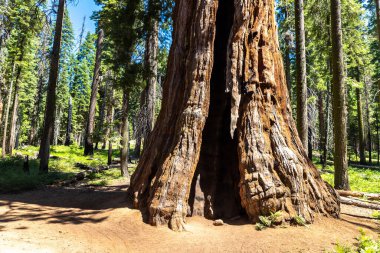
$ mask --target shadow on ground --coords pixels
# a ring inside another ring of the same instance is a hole
[[[92,223],[97,223],[105,221],[108,217],[104,213],[116,208],[131,207],[128,202],[126,193],[127,185],[120,186],[110,186],[93,189],[83,188],[56,188],[50,187],[44,190],[26,192],[19,194],[10,194],[0,196],[0,225],[0,231],[5,230],[7,224],[15,223],[21,221],[44,221],[48,223],[73,224]],[[15,229],[27,229],[27,227],[18,227]]]

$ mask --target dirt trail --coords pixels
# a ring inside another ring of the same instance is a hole
[[[344,206],[341,220],[329,219],[321,217],[312,225],[308,227],[294,227],[270,229],[263,231],[256,231],[254,226],[244,219],[219,227],[213,226],[211,221],[198,217],[188,219],[188,232],[178,233],[173,232],[164,227],[156,228],[142,222],[140,211],[129,209],[125,195],[126,186],[121,185],[94,189],[56,188],[9,195],[0,195],[0,252],[150,252],[320,252],[333,249],[336,243],[347,244],[354,244],[360,227],[365,229],[367,233],[377,237],[379,230],[379,224],[368,218],[372,211]]]

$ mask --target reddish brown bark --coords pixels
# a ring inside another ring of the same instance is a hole
[[[274,0],[233,1],[180,0],[175,3],[173,43],[170,54],[167,77],[164,87],[163,105],[154,130],[145,147],[138,167],[131,180],[130,193],[134,200],[134,207],[147,211],[147,220],[154,225],[167,224],[174,230],[183,230],[187,214],[201,214],[211,218],[230,218],[239,213],[246,213],[252,221],[256,221],[259,216],[282,210],[285,221],[299,215],[312,222],[316,212],[334,216],[339,216],[339,203],[335,191],[322,180],[318,172],[308,159],[297,133],[291,114],[282,60],[280,55],[274,15]]]

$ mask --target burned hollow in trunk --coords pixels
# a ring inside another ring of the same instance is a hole
[[[274,17],[274,0],[254,0],[243,2],[239,0],[211,1],[198,0],[194,1],[180,0],[175,3],[173,41],[169,59],[167,77],[164,87],[162,109],[154,129],[143,152],[138,168],[132,177],[129,192],[133,199],[135,207],[145,211],[147,221],[153,225],[168,224],[173,230],[183,230],[186,215],[203,215],[208,218],[229,218],[245,212],[252,221],[257,221],[259,215],[268,215],[273,212],[282,211],[284,220],[290,220],[296,216],[303,216],[307,222],[312,222],[316,213],[334,216],[339,216],[339,203],[335,191],[322,180],[317,170],[308,159],[300,140],[291,115],[283,65],[279,50],[277,34]]]
[[[230,116],[231,100],[231,94],[226,92],[226,72],[228,52],[228,45],[230,33],[233,24],[234,4],[233,0],[219,1],[219,5],[216,18],[216,30],[214,46],[214,60],[210,83],[210,99],[209,114],[203,132],[201,152],[197,168],[193,180],[189,202],[193,215],[201,215],[210,218],[230,218],[239,215],[242,210],[240,200],[238,184],[239,180],[237,142],[236,134],[233,139],[230,135],[230,130],[231,120]]]

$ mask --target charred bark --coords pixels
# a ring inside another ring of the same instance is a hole
[[[274,0],[256,0],[243,2],[239,0],[217,1],[196,1],[180,0],[175,4],[173,42],[170,54],[167,77],[164,88],[162,109],[152,134],[147,142],[137,169],[132,177],[129,192],[134,201],[134,206],[146,212],[147,221],[154,225],[167,224],[174,230],[183,230],[187,214],[201,214],[211,218],[227,218],[243,212],[253,221],[257,221],[259,215],[268,215],[272,212],[282,211],[284,220],[290,220],[296,216],[302,216],[309,222],[313,222],[316,212],[337,217],[339,213],[339,201],[335,191],[322,180],[317,170],[308,159],[292,119],[282,60],[280,55],[274,15]]]

